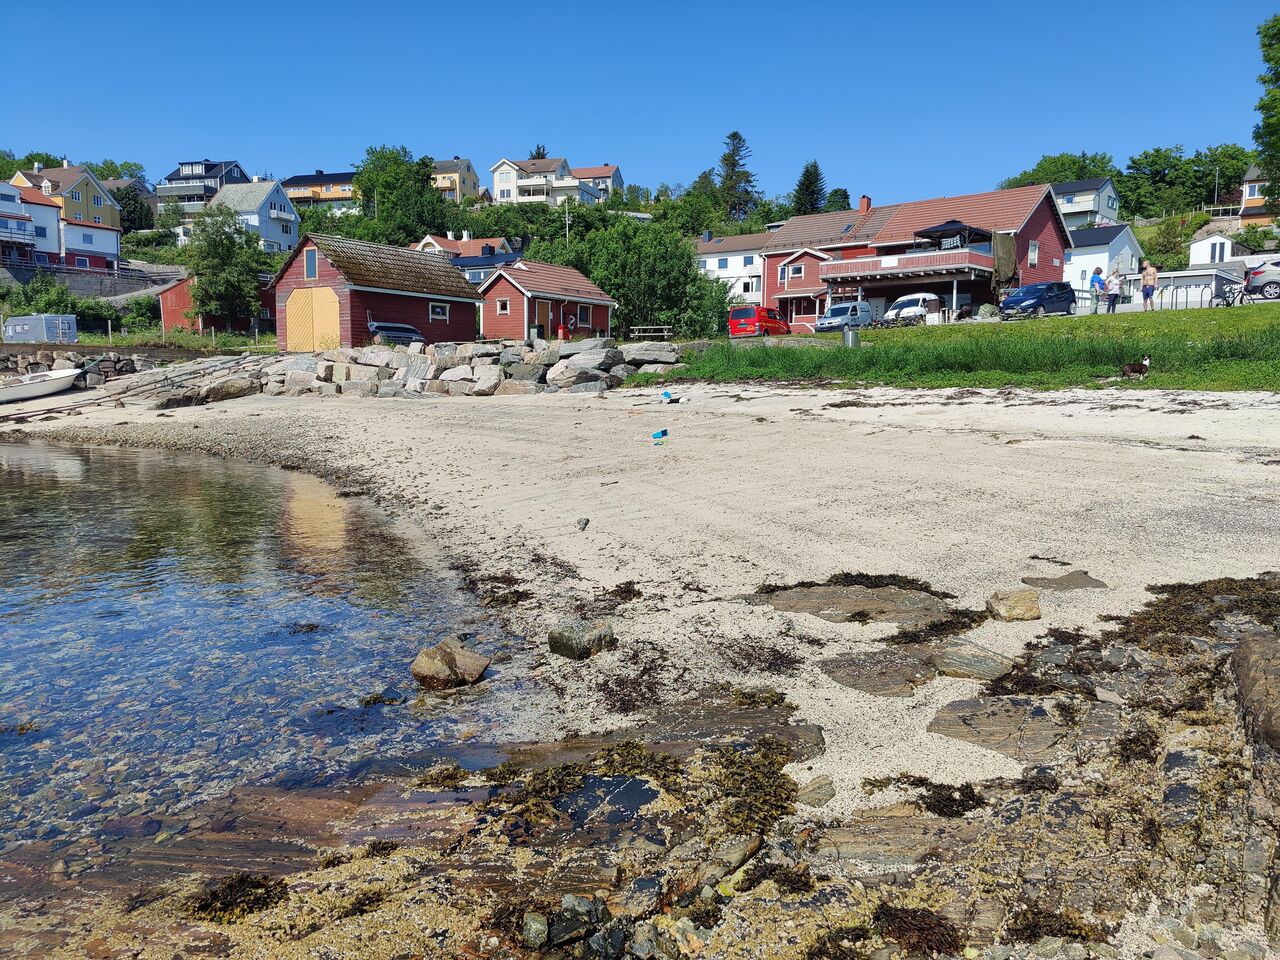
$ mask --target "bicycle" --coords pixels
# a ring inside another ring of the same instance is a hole
[[[1225,286],[1224,293],[1212,297],[1209,304],[1211,308],[1226,307],[1237,305],[1245,305],[1254,303],[1257,297],[1246,293],[1244,284],[1230,284]]]

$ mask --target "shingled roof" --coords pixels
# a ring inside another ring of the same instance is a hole
[[[696,251],[699,255],[711,256],[723,253],[735,253],[761,250],[774,234],[763,232],[722,237],[714,237],[708,240],[699,240]]]
[[[576,300],[593,300],[616,306],[616,302],[599,287],[574,268],[535,261],[521,260],[516,263],[499,269],[482,283],[482,288],[489,286],[498,276],[503,275],[527,294]]]
[[[466,280],[465,275],[440,254],[326,235],[311,234],[305,237],[293,253],[294,257],[305,247],[307,239],[312,241],[353,286],[368,287],[391,291],[433,295],[477,302],[481,300],[478,290]],[[287,269],[293,256],[280,270]]]
[[[993,232],[1018,230],[1050,190],[1046,185],[1032,185],[1025,187],[903,203],[883,227],[877,231],[872,242],[875,246],[911,241],[917,231],[954,219]]]
[[[864,242],[874,235],[874,231],[868,232],[866,225],[886,218],[886,211],[893,211],[893,206],[864,213],[857,210],[849,210],[791,217],[783,226],[773,233],[763,249],[767,253],[812,248],[828,245]]]

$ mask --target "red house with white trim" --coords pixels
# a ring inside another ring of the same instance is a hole
[[[479,286],[484,300],[481,312],[481,335],[483,339],[513,339],[604,336],[610,332],[612,310],[618,305],[605,292],[574,268],[528,260],[520,260],[512,264],[501,266]]]
[[[476,288],[442,254],[313,233],[303,238],[282,266],[271,285],[274,293],[280,350],[309,351],[368,345],[372,339],[369,324],[379,322],[406,324],[416,329],[428,343],[473,341],[476,337],[478,308],[482,300]]]
[[[915,292],[935,292],[949,308],[991,302],[996,260],[993,243],[1004,243],[996,235],[1013,236],[1015,283],[1061,280],[1065,251],[1071,244],[1070,235],[1048,185],[1035,186],[874,207],[865,195],[854,210],[793,217],[773,234],[762,250],[765,306],[773,306],[799,331],[810,331],[830,300],[865,299],[877,318],[896,298]]]

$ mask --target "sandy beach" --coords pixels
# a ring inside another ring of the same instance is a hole
[[[984,621],[964,640],[1011,658],[1051,627],[1098,635],[1101,615],[1128,615],[1152,598],[1147,585],[1255,576],[1280,567],[1280,515],[1274,507],[1280,474],[1280,398],[1270,394],[1207,394],[1137,391],[841,390],[732,385],[685,387],[682,404],[663,404],[656,389],[618,390],[603,395],[385,400],[267,397],[161,412],[100,406],[79,417],[21,427],[29,439],[197,450],[311,471],[349,492],[367,494],[442,550],[482,594],[522,590],[503,614],[528,645],[518,664],[558,693],[559,711],[514,722],[503,740],[541,741],[626,727],[639,711],[688,701],[713,684],[775,689],[797,708],[792,722],[820,726],[826,749],[787,768],[799,783],[828,775],[836,796],[820,808],[800,805],[796,823],[840,826],[854,811],[883,806],[906,795],[895,789],[863,790],[864,780],[907,773],[945,784],[1019,777],[1025,765],[1011,756],[928,729],[944,706],[979,694],[978,681],[940,675],[905,696],[882,696],[836,682],[822,664],[874,652],[896,629],[892,623],[834,623],[808,614],[780,612],[754,591],[762,585],[822,581],[842,572],[911,577],[953,595],[954,608],[980,610],[993,591],[1021,588],[1023,579],[1087,571],[1102,587],[1040,590],[1041,619],[1029,622]],[[609,616],[618,648],[577,663],[546,652],[546,631],[576,611]]]

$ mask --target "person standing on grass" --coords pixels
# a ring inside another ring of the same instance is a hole
[[[1089,282],[1089,288],[1093,301],[1093,306],[1092,313],[1096,315],[1099,313],[1105,290],[1105,281],[1103,277],[1103,271],[1102,267],[1095,267]]]
[[[1121,285],[1118,268],[1112,270],[1112,272],[1107,278],[1105,284],[1105,294],[1107,298],[1107,314],[1113,314],[1116,312],[1116,308],[1120,293]]]
[[[1141,276],[1142,285],[1143,307],[1144,311],[1155,309],[1153,299],[1157,289],[1159,276],[1158,271],[1148,260],[1144,260]]]

